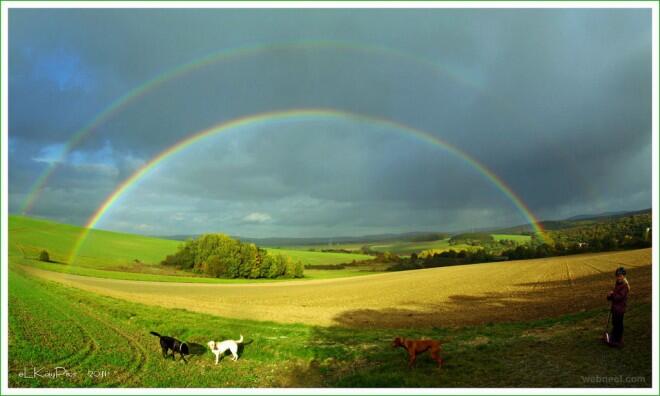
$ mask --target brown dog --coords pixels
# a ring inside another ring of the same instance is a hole
[[[407,350],[409,358],[408,367],[412,367],[416,360],[417,354],[420,354],[430,350],[432,359],[437,362],[439,368],[443,363],[443,359],[439,356],[439,352],[441,349],[441,342],[434,340],[408,340],[402,337],[396,337],[391,345],[394,347],[402,347]]]

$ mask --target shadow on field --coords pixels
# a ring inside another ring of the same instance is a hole
[[[651,342],[652,332],[650,303],[640,303],[632,307],[626,320],[626,333],[629,340],[623,349],[610,348],[602,344],[600,337],[607,313],[607,308],[565,315],[555,318],[540,317],[539,320],[460,327],[392,329],[352,329],[341,327],[314,327],[303,345],[309,354],[309,358],[288,370],[283,387],[360,387],[369,388],[382,387],[437,388],[462,387],[648,387],[651,383]],[[415,339],[429,338],[443,341],[442,357],[446,363],[439,369],[428,353],[420,354],[413,369],[407,368],[407,353],[401,348],[392,348],[392,339],[397,336]],[[630,378],[636,381],[623,383],[615,381],[604,383],[591,382],[606,376],[614,378]],[[384,318],[393,314],[390,310],[378,311]],[[342,316],[337,321],[353,321]]]
[[[191,342],[187,342],[188,347],[189,349],[190,355],[196,356],[200,356],[205,354],[207,351],[207,347],[204,345],[197,343]]]
[[[370,331],[358,333],[349,329],[335,327],[331,328],[317,328],[311,333],[305,346],[312,356],[309,362],[298,366],[291,370],[285,386],[292,387],[403,387],[440,386],[442,370],[437,367],[427,354],[420,355],[414,369],[408,369],[406,352],[402,348],[394,349],[391,344],[394,337],[400,335],[411,337],[420,335],[409,332]]]
[[[568,313],[609,306],[604,295],[612,288],[614,281],[612,274],[600,273],[567,280],[538,283],[524,283],[516,284],[514,289],[504,289],[500,292],[491,292],[480,295],[449,295],[449,301],[440,304],[415,301],[410,303],[411,308],[397,307],[379,310],[365,309],[346,311],[333,319],[338,326],[357,328],[392,328],[449,327],[461,325],[474,325],[495,322],[508,322],[553,317]],[[651,292],[651,266],[629,269],[627,277],[631,285],[630,303],[650,301]]]
[[[350,387],[559,386],[594,387],[583,379],[603,374],[641,376],[646,381],[650,380],[650,320],[651,266],[629,269],[628,274],[631,290],[629,304],[634,312],[627,321],[628,334],[635,337],[624,353],[604,347],[599,339],[607,315],[608,303],[604,297],[615,281],[610,273],[601,273],[559,281],[516,284],[514,288],[478,295],[451,295],[445,304],[410,303],[408,307],[395,307],[387,309],[367,309],[346,311],[335,317],[336,328],[315,327],[305,346],[311,355],[309,363],[291,370],[287,386],[308,387]],[[420,356],[414,369],[407,369],[407,357],[404,349],[392,349],[391,342],[396,335],[411,338],[433,338],[447,341],[442,355],[446,364],[439,370],[426,353]],[[647,386],[647,381],[624,386]],[[623,355],[627,361],[623,367],[620,360]],[[614,382],[603,386],[622,386]]]

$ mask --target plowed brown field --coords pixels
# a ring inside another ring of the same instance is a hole
[[[651,301],[651,248],[632,251],[590,254],[542,259],[471,265],[378,274],[369,276],[300,282],[287,282],[252,284],[197,284],[114,280],[72,275],[24,267],[31,274],[78,288],[117,298],[169,308],[179,308],[226,317],[328,326],[335,325],[354,327],[436,327],[544,318],[606,305],[605,294],[612,287],[614,269],[622,265],[627,268],[631,291],[630,303]]]

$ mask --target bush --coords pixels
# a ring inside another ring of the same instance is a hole
[[[251,243],[243,243],[223,234],[206,234],[195,240],[190,240],[179,246],[176,253],[165,258],[160,264],[205,274],[214,277],[237,278],[274,278],[282,276],[303,277],[303,263],[295,263],[287,256],[268,254],[266,250],[262,249]]]
[[[303,265],[300,261],[294,262],[288,257],[286,257],[286,263],[285,276],[296,278],[300,278],[303,277],[303,271],[304,266]]]
[[[273,256],[273,258],[268,275],[269,278],[275,278],[284,274],[286,270],[287,257],[278,254]]]
[[[203,272],[214,277],[221,277],[226,276],[227,272],[227,268],[225,264],[221,258],[217,255],[213,255],[208,258],[204,265],[204,270]]]
[[[177,252],[173,255],[169,255],[160,263],[163,265],[167,265],[176,267],[181,269],[185,269],[189,270],[194,268],[195,260],[195,255],[196,241],[191,240],[179,246]]]
[[[302,262],[298,261],[295,266],[294,271],[293,277],[297,278],[301,278],[304,277],[304,266]]]
[[[47,251],[48,250],[43,250],[40,252],[39,259],[40,261],[47,262],[51,262],[49,254]]]

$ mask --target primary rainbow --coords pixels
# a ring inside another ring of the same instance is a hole
[[[69,257],[68,262],[73,263],[88,235],[102,217],[123,194],[133,185],[168,157],[207,137],[224,132],[228,132],[236,128],[276,121],[303,118],[330,118],[351,119],[388,127],[395,131],[400,131],[448,151],[464,160],[496,186],[515,206],[530,223],[538,235],[545,241],[550,241],[544,230],[535,216],[526,205],[503,180],[472,156],[436,136],[424,131],[384,118],[326,108],[302,108],[253,114],[217,124],[211,127],[192,134],[163,151],[141,167],[125,180],[109,195],[88,220]]]
[[[116,99],[107,107],[81,128],[75,132],[66,144],[57,159],[51,163],[30,188],[21,210],[22,214],[28,214],[42,193],[50,177],[69,154],[76,147],[97,128],[130,104],[166,83],[176,80],[194,71],[217,63],[236,60],[245,57],[256,56],[265,52],[274,51],[335,50],[354,51],[364,53],[391,57],[395,59],[408,61],[448,77],[485,95],[482,89],[471,80],[439,64],[434,63],[424,58],[414,56],[405,52],[382,46],[324,40],[264,44],[227,49],[213,53],[183,64],[173,67],[135,87]]]

